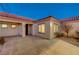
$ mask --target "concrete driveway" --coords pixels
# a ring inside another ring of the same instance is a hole
[[[0,46],[1,50],[0,48],[0,54],[3,55],[41,55],[39,54],[46,55],[64,55],[62,54],[66,55],[71,54],[69,55],[74,54],[79,54],[79,47],[73,45],[69,43],[59,39],[55,39],[49,40],[38,37],[32,36],[26,36],[25,38],[19,37],[13,37],[5,38],[6,42],[3,46]]]
[[[5,38],[6,43],[3,45],[1,50],[0,54],[10,54],[8,55],[13,54],[39,54],[46,49],[50,47],[49,46],[54,42],[51,40],[50,40],[38,37],[32,36],[26,36],[25,38],[19,37],[11,37]]]

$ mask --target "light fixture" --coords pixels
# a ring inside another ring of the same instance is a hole
[[[2,28],[7,28],[9,26],[6,24],[2,24]]]
[[[12,25],[12,28],[16,28],[16,25]]]

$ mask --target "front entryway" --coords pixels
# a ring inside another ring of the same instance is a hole
[[[25,35],[32,35],[32,24],[26,24],[25,27],[26,27],[25,30]]]
[[[26,33],[24,34],[28,35],[28,24],[25,25],[26,29],[25,31]]]

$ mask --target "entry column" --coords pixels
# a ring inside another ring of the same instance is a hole
[[[25,23],[22,23],[22,37],[23,37],[27,36],[25,34]]]

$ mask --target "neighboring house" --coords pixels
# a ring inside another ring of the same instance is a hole
[[[69,28],[68,35],[68,36],[72,36],[72,37],[76,36],[76,31],[79,31],[79,16],[75,16],[75,17],[68,18],[61,20],[62,24],[62,25],[66,26],[65,25]]]
[[[45,18],[35,21],[31,19],[26,18],[14,15],[2,12],[0,12],[0,35],[1,37],[12,36],[20,36],[24,37],[28,35],[32,35],[37,36],[44,38],[50,39],[54,38],[55,35],[53,34],[56,32],[61,32],[65,30],[62,30],[65,24],[70,25],[72,25],[75,30],[77,27],[78,30],[79,20],[64,20],[60,21],[56,20],[57,19],[51,16],[49,16]],[[75,26],[76,28],[74,28]]]

